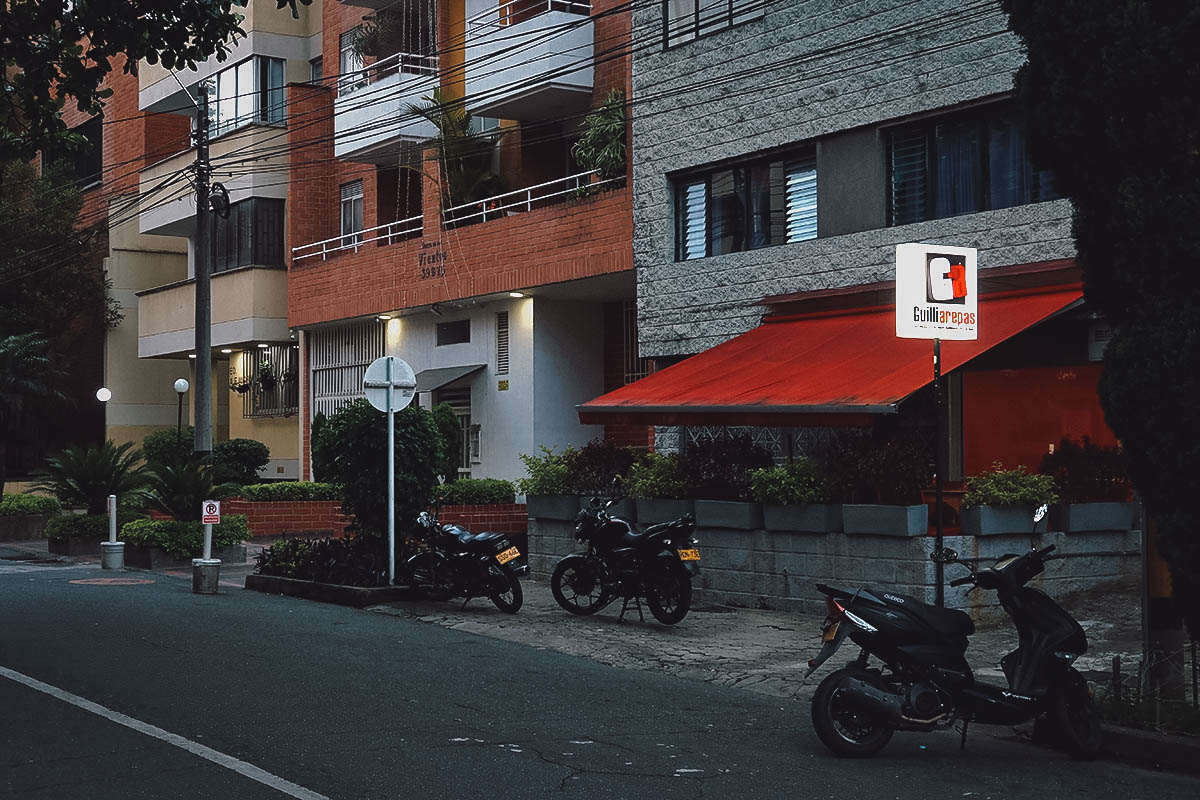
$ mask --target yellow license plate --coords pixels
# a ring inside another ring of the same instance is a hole
[[[504,564],[520,556],[520,553],[517,547],[513,546],[502,552],[496,555],[496,557],[500,564]]]
[[[698,549],[682,549],[678,551],[679,559],[686,561],[695,561],[700,560],[700,555]]]
[[[822,641],[828,642],[833,640],[837,634],[838,628],[840,623],[835,622],[832,624],[827,626],[822,633]]]

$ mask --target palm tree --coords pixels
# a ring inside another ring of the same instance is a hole
[[[423,117],[437,128],[439,135],[433,139],[443,174],[443,208],[461,205],[497,195],[504,191],[504,181],[491,169],[492,153],[495,145],[493,137],[471,130],[471,117],[462,100],[448,100],[439,88],[435,88],[423,105],[410,104],[407,110],[409,114]]]
[[[47,475],[32,490],[52,492],[64,505],[85,505],[89,514],[104,514],[109,495],[125,496],[141,489],[147,480],[142,460],[142,452],[128,442],[118,446],[110,440],[101,445],[82,448],[69,448],[46,460]]]
[[[6,475],[7,442],[22,423],[26,409],[34,403],[65,399],[64,395],[54,387],[54,382],[61,375],[47,354],[48,341],[37,333],[23,333],[0,338],[0,493],[3,492]]]
[[[181,521],[201,519],[201,505],[204,500],[221,498],[228,495],[233,489],[229,484],[214,485],[213,469],[201,456],[190,455],[167,462],[151,464],[147,490],[143,493],[153,508]]]

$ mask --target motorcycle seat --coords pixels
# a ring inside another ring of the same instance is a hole
[[[968,636],[975,632],[975,626],[970,616],[964,612],[956,609],[942,608],[922,602],[911,596],[880,592],[876,592],[876,596],[881,598],[889,605],[900,608],[917,617],[934,629],[951,635]],[[904,602],[895,602],[892,597],[900,598]]]

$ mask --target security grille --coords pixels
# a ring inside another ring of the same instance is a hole
[[[496,375],[507,375],[509,371],[509,316],[507,310],[496,313]]]
[[[624,383],[628,384],[645,377],[649,374],[649,360],[639,356],[636,300],[625,300],[622,308],[623,334],[623,343]]]
[[[299,354],[296,345],[272,345],[265,348],[259,347],[240,353],[230,377],[230,387],[242,397],[243,418],[288,417],[298,412],[299,402]]]
[[[371,362],[385,354],[385,327],[376,322],[358,324],[314,331],[308,336],[312,394],[312,414],[321,413],[329,416],[348,403],[364,396],[362,385],[364,374]]]

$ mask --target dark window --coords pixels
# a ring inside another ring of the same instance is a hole
[[[323,58],[319,56],[309,61],[310,69],[310,82],[320,82],[323,77]]]
[[[451,322],[440,323],[436,324],[436,346],[450,345],[470,342],[470,320],[460,320]]]
[[[1051,172],[1035,168],[1028,154],[1023,133],[1005,106],[894,129],[890,135],[890,225],[900,225],[982,211],[1005,208],[1059,198]]]
[[[70,145],[63,144],[47,149],[43,154],[44,160],[58,165],[62,170],[66,180],[75,182],[78,187],[85,189],[101,184],[103,164],[103,151],[102,142],[103,124],[101,118],[96,117],[75,127],[70,131],[78,140]]]
[[[279,199],[251,198],[231,205],[228,219],[213,215],[211,226],[211,262],[213,273],[246,266],[284,267],[283,221],[284,213],[284,201]]]
[[[799,154],[760,159],[683,178],[676,185],[676,259],[683,260],[725,254],[802,241],[816,237],[816,169],[814,154],[810,150]]]
[[[746,22],[761,18],[768,0],[663,0],[664,12],[664,37],[667,48]]]

